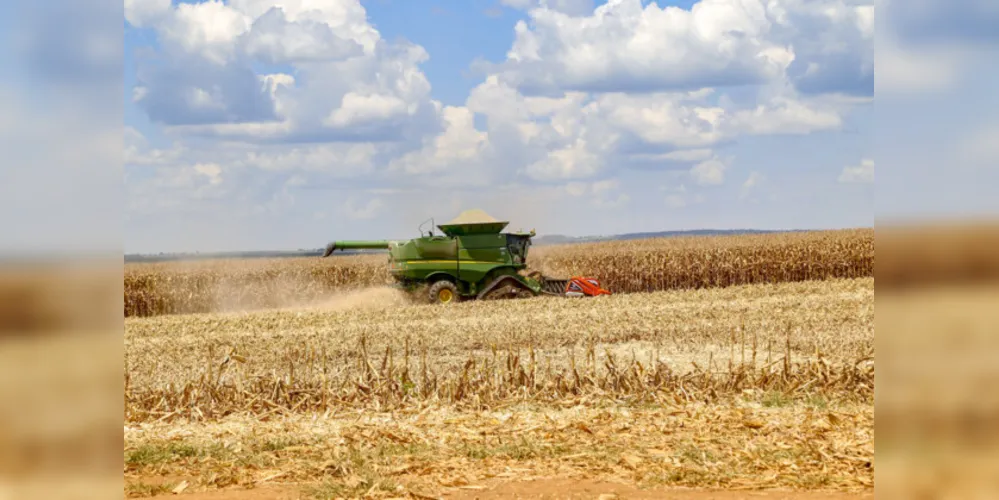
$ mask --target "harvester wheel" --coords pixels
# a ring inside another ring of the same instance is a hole
[[[458,290],[455,284],[447,280],[441,280],[434,283],[429,289],[429,299],[431,303],[446,304],[450,304],[458,301],[459,297]]]
[[[533,292],[527,289],[526,289],[521,288],[517,293],[517,298],[522,299],[528,298],[532,298],[535,296]]]

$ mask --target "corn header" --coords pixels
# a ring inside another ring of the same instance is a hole
[[[443,234],[434,234],[433,227],[425,233],[420,226],[421,237],[402,241],[383,240],[367,241],[335,241],[327,244],[323,257],[328,257],[338,250],[384,249],[388,251],[389,271],[398,286],[409,291],[425,288],[429,302],[446,304],[464,300],[489,300],[509,298],[525,298],[543,295],[570,297],[585,297],[611,294],[594,278],[577,276],[563,279],[552,278],[528,269],[527,256],[534,232],[503,232],[509,222],[496,220],[480,210],[470,210],[463,213],[449,223],[436,226]]]

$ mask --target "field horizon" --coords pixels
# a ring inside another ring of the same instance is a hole
[[[856,227],[799,229],[759,229],[755,228],[735,229],[713,229],[707,228],[697,229],[650,231],[602,235],[572,236],[558,233],[540,234],[532,239],[535,247],[607,241],[624,241],[660,238],[730,236],[761,234],[775,234],[809,232],[873,229],[873,226]],[[321,246],[312,248],[301,247],[294,249],[267,249],[220,251],[131,252],[123,255],[125,263],[145,263],[229,259],[314,257],[322,255],[324,248]],[[365,251],[346,251],[340,255],[352,255],[369,253]],[[407,239],[414,236],[399,238],[392,237],[386,239]]]

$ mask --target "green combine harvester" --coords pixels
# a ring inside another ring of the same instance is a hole
[[[502,232],[509,222],[496,220],[480,210],[468,210],[449,223],[437,226],[444,235],[435,235],[432,228],[426,232],[420,227],[421,237],[402,241],[334,241],[327,245],[323,257],[329,257],[336,250],[386,249],[389,253],[389,270],[399,287],[411,292],[426,286],[430,303],[444,304],[473,299],[491,300],[509,298],[524,298],[546,295],[573,297],[610,295],[595,278],[575,277],[564,279],[552,279],[527,269],[528,250],[535,232]]]

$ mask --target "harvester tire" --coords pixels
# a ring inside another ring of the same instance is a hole
[[[430,286],[428,297],[431,303],[446,305],[459,301],[459,295],[457,287],[455,284],[447,280],[440,280]]]

